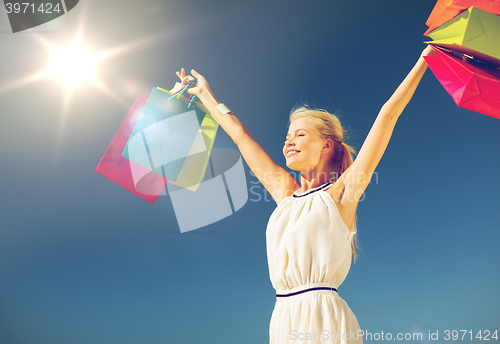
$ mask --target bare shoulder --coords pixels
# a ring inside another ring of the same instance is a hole
[[[345,178],[348,177],[348,169],[331,187],[326,190],[331,197],[335,204],[343,221],[348,228],[352,228],[351,227],[355,220],[355,216],[357,208],[358,202],[356,201],[350,201],[346,199],[345,194]]]
[[[284,177],[285,180],[277,181],[277,185],[272,195],[273,198],[278,205],[284,198],[289,197],[296,191],[301,187],[294,177],[289,173],[280,174]]]
[[[343,197],[343,193],[345,192],[345,187],[350,177],[350,174],[352,169],[352,165],[348,167],[334,183],[331,187],[327,189],[327,192],[331,195],[333,199],[336,203],[340,203]]]

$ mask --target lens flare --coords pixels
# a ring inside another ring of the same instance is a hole
[[[89,83],[97,84],[98,82],[95,70],[98,63],[102,58],[101,54],[93,53],[85,48],[81,42],[77,41],[70,45],[65,47],[59,48],[52,47],[53,61],[51,66],[48,71],[48,74],[59,79],[65,84],[67,89],[70,90],[82,84]]]

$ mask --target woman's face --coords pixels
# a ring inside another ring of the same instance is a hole
[[[283,150],[286,160],[286,165],[291,169],[303,172],[310,171],[318,165],[322,156],[323,148],[325,144],[325,140],[320,137],[319,133],[315,128],[311,119],[307,118],[300,118],[295,120],[290,124]]]

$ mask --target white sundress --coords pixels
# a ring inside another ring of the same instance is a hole
[[[281,201],[270,217],[266,232],[266,241],[269,269],[271,282],[278,295],[290,295],[277,297],[270,323],[270,344],[341,344],[362,343],[362,336],[357,319],[347,304],[333,288],[337,289],[345,279],[350,269],[352,256],[351,247],[351,240],[355,232],[347,228],[341,217],[337,207],[331,196],[326,191],[332,184],[330,182],[301,194],[295,193]],[[319,287],[330,290],[318,290],[296,293],[311,288]]]

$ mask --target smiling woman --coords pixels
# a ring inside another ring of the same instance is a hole
[[[303,106],[293,110],[290,116],[290,125],[283,150],[284,154],[287,159],[287,166],[292,169],[296,169],[289,165],[288,158],[292,156],[294,152],[301,153],[298,147],[302,147],[304,143],[309,144],[313,142],[319,144],[317,152],[328,155],[330,158],[326,161],[329,165],[329,170],[333,172],[331,179],[335,180],[352,164],[353,160],[351,154],[356,154],[354,149],[343,141],[345,131],[342,126],[338,118],[324,110],[314,110]],[[322,140],[311,141],[311,136]],[[327,139],[324,146],[322,143],[323,139]],[[297,140],[301,142],[301,145],[296,145]],[[317,160],[314,166],[317,166]],[[315,158],[319,159],[319,155]]]
[[[432,53],[430,46],[424,50],[411,71],[380,111],[354,162],[351,155],[355,151],[343,142],[343,128],[335,116],[321,111],[299,108],[292,113],[283,151],[287,165],[290,169],[300,172],[300,183],[289,173],[275,162],[253,138],[248,129],[232,112],[220,111],[221,105],[212,92],[206,79],[193,69],[190,77],[183,68],[177,74],[185,86],[197,78],[197,84],[188,90],[190,94],[198,96],[220,125],[235,142],[251,170],[278,204],[268,222],[266,233],[266,243],[270,280],[276,292],[276,301],[269,327],[269,344],[313,343],[318,344],[332,343],[341,344],[362,344],[363,333],[353,312],[337,292],[350,270],[352,258],[356,256],[353,241],[357,231],[355,215],[358,204],[387,146],[398,118],[413,95],[427,67],[424,57]],[[333,336],[324,338],[325,332]],[[352,178],[360,175],[364,178]]]

